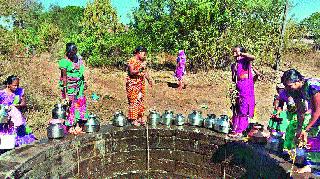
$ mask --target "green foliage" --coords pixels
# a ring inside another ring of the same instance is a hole
[[[294,52],[305,53],[309,51],[310,49],[310,47],[305,43],[303,41],[304,36],[307,34],[307,30],[305,26],[302,26],[295,22],[291,20],[289,20],[286,25],[286,30],[284,36],[284,48],[286,52]]]
[[[119,23],[116,11],[111,5],[110,0],[98,0],[90,1],[85,8],[73,6],[61,7],[53,6],[47,11],[43,11],[43,7],[35,0],[17,0],[8,2],[1,0],[0,11],[1,16],[11,17],[15,21],[13,31],[2,30],[3,36],[9,39],[1,39],[6,45],[1,45],[2,53],[10,53],[10,47],[17,46],[10,43],[19,44],[19,48],[35,47],[38,53],[46,51],[58,53],[54,56],[63,55],[64,44],[71,41],[77,43],[82,54],[92,66],[107,65],[123,65],[136,46],[145,45],[151,53],[163,53],[176,54],[179,49],[185,49],[189,62],[189,67],[194,70],[226,67],[230,62],[231,47],[241,44],[257,57],[257,62],[271,65],[280,46],[280,33],[285,0],[159,0],[139,0],[139,7],[134,10],[132,23],[127,27]],[[310,31],[318,40],[319,36],[319,13],[315,13],[311,17],[304,20],[301,27],[293,22],[288,22],[285,38],[285,51],[293,50],[306,51],[306,46],[298,41],[292,41],[292,39],[301,39],[306,30]]]
[[[228,55],[232,47],[237,44],[241,44],[248,48],[250,52],[257,56],[260,62],[272,63],[273,57],[279,45],[281,19],[283,10],[283,1],[265,0],[254,1],[228,0],[162,0],[139,0],[140,6],[134,13],[134,21],[132,25],[135,29],[138,36],[143,37],[142,42],[155,52],[166,51],[174,54],[179,49],[185,49],[189,59],[192,59],[191,63],[191,67],[196,69],[200,68],[205,69],[225,66],[228,62]]]
[[[119,25],[116,12],[111,5],[110,0],[96,0],[88,4],[84,11],[84,15],[81,26],[82,28],[82,32],[76,40],[79,44],[79,48],[83,50],[83,56],[88,58],[88,63],[94,66],[108,64],[112,64],[111,60],[107,58],[111,49],[116,42],[117,36],[121,29],[120,23]]]
[[[301,22],[301,25],[306,27],[309,32],[315,37],[312,38],[314,38],[317,45],[320,45],[320,12],[315,12],[317,13],[314,13],[309,17],[305,19]]]
[[[51,23],[60,28],[63,36],[64,38],[79,34],[81,31],[80,25],[83,18],[84,8],[76,6],[67,6],[63,8],[58,6],[51,6],[48,12],[46,12],[42,15],[41,19],[43,19],[43,21],[46,21]]]
[[[0,42],[0,55],[8,56],[12,54],[12,48],[14,45],[14,34],[10,31],[0,27],[0,37],[1,35]]]

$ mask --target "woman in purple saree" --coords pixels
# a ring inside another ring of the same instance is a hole
[[[255,103],[254,88],[254,80],[252,72],[253,71],[251,63],[255,58],[254,56],[246,52],[244,48],[237,45],[233,50],[233,55],[236,61],[231,67],[232,73],[232,79],[236,84],[236,89],[238,92],[238,96],[233,110],[232,125],[232,133],[228,135],[231,137],[241,137],[243,132],[247,129],[249,122],[249,118],[253,118],[254,114]]]

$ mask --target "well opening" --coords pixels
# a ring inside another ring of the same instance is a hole
[[[224,176],[227,178],[256,178],[260,177],[273,178],[286,177],[287,173],[284,167],[290,164],[275,158],[274,158],[262,148],[242,143],[226,141],[223,135],[206,129],[190,127],[191,126],[178,127],[174,126],[169,128],[166,127],[148,128],[149,154],[148,156],[147,133],[145,128],[124,127],[120,128],[108,125],[101,127],[101,130],[97,133],[78,136],[69,136],[60,140],[52,140],[44,139],[32,145],[22,147],[8,152],[0,156],[0,178],[43,178],[47,177],[74,178],[119,178],[144,177],[157,178],[162,177],[183,178],[187,177],[206,178],[220,178]]]

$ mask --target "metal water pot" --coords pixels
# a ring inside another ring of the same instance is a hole
[[[114,126],[121,127],[125,126],[125,124],[126,126],[128,122],[126,117],[125,116],[122,111],[118,112],[117,112],[114,114],[112,122]]]
[[[227,134],[229,133],[229,119],[227,115],[220,115],[220,116],[217,120],[214,126],[214,131],[215,129],[218,133],[219,132]]]
[[[84,131],[88,133],[97,132],[100,130],[100,123],[97,116],[94,114],[90,114],[88,117],[87,121],[84,126]]]
[[[306,153],[304,148],[296,148],[296,152],[295,150],[296,153],[295,164],[303,165],[305,162],[306,157]]]
[[[188,117],[190,125],[195,126],[200,126],[200,128],[203,124],[202,112],[201,111],[197,111],[195,110],[190,114],[189,113]]]
[[[213,129],[214,127],[215,122],[216,124],[216,115],[214,114],[208,114],[206,119],[204,121],[204,127],[209,129]]]
[[[269,138],[268,139],[266,146],[267,149],[277,152],[282,152],[283,148],[284,141],[282,137],[284,135],[280,132],[272,132]]]
[[[181,126],[185,124],[185,117],[181,114],[177,114],[174,120],[174,125]]]
[[[55,104],[53,109],[52,110],[52,118],[55,119],[66,119],[67,115],[67,105],[62,104],[58,103],[60,104]]]
[[[53,124],[52,125],[51,122],[47,128],[47,137],[50,139],[54,139],[63,138],[65,135],[64,131],[64,127],[63,124],[59,123]]]
[[[13,149],[15,148],[16,140],[16,134],[1,134],[0,137],[0,150],[6,150]]]
[[[0,107],[0,124],[8,123],[9,122],[9,118],[8,114],[9,110],[9,106],[1,104]]]
[[[161,119],[161,123],[164,125],[169,126],[171,125],[174,119],[174,115],[173,111],[169,110],[165,110],[165,111],[162,115]]]
[[[161,119],[160,113],[156,112],[158,111],[152,110],[151,110],[148,117],[148,124],[153,127],[156,127],[159,123]]]

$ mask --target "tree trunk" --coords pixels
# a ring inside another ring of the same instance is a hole
[[[281,57],[284,45],[284,40],[285,26],[285,22],[287,15],[288,10],[289,0],[286,0],[286,1],[283,14],[281,27],[280,46],[278,49],[277,53],[276,54],[276,59],[275,70],[279,70],[279,69],[281,62]]]

